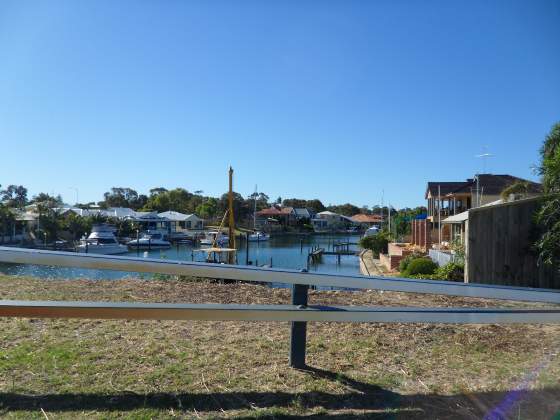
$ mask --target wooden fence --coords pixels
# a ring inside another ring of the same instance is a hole
[[[0,247],[0,262],[49,265],[190,276],[264,283],[284,283],[292,286],[292,305],[247,305],[92,302],[0,300],[0,317],[125,319],[263,321],[290,321],[291,327],[290,366],[302,368],[305,364],[306,322],[378,322],[423,323],[560,323],[560,307],[529,309],[503,308],[431,308],[409,307],[368,307],[307,305],[308,285],[451,295],[560,304],[560,291],[554,290],[468,284],[451,282],[362,276],[346,276],[311,273],[303,271],[277,269],[117,256],[86,255],[66,252]]]
[[[466,279],[471,283],[479,283],[503,285],[553,288],[560,288],[560,271],[539,263],[533,245],[537,237],[537,229],[534,223],[534,215],[539,205],[539,198],[533,198],[493,206],[481,207],[469,211],[467,234],[468,240],[467,250]]]

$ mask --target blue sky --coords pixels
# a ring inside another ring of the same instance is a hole
[[[560,119],[560,1],[237,1],[76,1],[30,2],[18,0],[0,2],[0,184],[23,184],[34,194],[41,191],[59,193],[71,203],[76,199],[73,187],[79,188],[80,201],[99,200],[111,186],[129,186],[143,193],[156,186],[182,187],[215,196],[227,190],[227,170],[230,163],[236,171],[235,189],[246,196],[256,185],[272,197],[320,198],[325,204],[351,202],[360,205],[379,204],[383,189],[386,202],[398,207],[422,204],[427,180],[462,180],[483,169],[481,161],[473,157],[487,149],[496,156],[488,160],[487,171],[536,179],[530,167],[538,162],[538,149],[551,125]]]

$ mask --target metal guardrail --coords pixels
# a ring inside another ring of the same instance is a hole
[[[390,277],[356,276],[313,273],[284,269],[182,261],[131,257],[125,256],[111,256],[55,251],[5,247],[0,247],[0,262],[114,270],[132,272],[155,273],[200,277],[263,283],[303,284],[304,285],[406,292],[436,294],[480,298],[553,303],[560,303],[560,290],[488,285],[484,284],[461,283],[437,280],[426,280]]]
[[[278,269],[116,256],[88,255],[66,252],[0,247],[0,262],[117,270],[133,272],[156,273],[235,280],[264,283],[283,283],[292,285],[292,305],[243,305],[132,303],[0,300],[0,317],[127,319],[260,321],[288,321],[292,323],[291,334],[290,366],[305,367],[306,322],[456,323],[560,323],[560,308],[521,309],[517,308],[438,308],[333,306],[307,305],[308,285],[450,295],[483,298],[552,303],[560,304],[560,290],[469,284],[430,280],[421,280],[379,277],[330,275]]]

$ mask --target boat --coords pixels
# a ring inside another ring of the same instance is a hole
[[[257,198],[258,194],[257,190],[257,186],[255,184],[254,203],[253,221],[254,226],[253,227],[254,233],[249,235],[248,237],[248,241],[251,242],[256,242],[267,241],[270,239],[270,235],[256,230],[256,224],[257,202]]]
[[[133,249],[146,249],[150,250],[155,249],[166,249],[171,247],[171,243],[167,241],[165,236],[162,232],[148,230],[147,232],[142,235],[139,239],[132,240],[127,243],[128,248]]]
[[[366,230],[363,236],[365,239],[365,237],[374,236],[378,234],[379,232],[379,228],[376,226],[372,226]]]
[[[93,225],[91,234],[86,238],[82,238],[79,245],[76,248],[77,252],[86,253],[110,255],[121,254],[128,252],[127,246],[119,244],[114,234],[114,227],[104,224],[102,225]]]
[[[213,244],[222,246],[228,243],[229,243],[229,236],[219,231],[210,231],[205,233],[205,237],[201,239],[200,240],[200,244],[205,245],[213,245]]]
[[[256,231],[258,232],[253,233],[248,236],[248,240],[251,242],[256,242],[267,241],[270,239],[270,235],[267,234],[262,232]]]

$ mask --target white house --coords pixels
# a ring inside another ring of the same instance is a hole
[[[326,231],[330,230],[343,229],[355,225],[355,222],[349,217],[342,215],[329,211],[324,211],[316,214],[315,218],[311,221],[315,231]]]
[[[179,212],[173,211],[167,211],[158,214],[159,217],[169,220],[170,224],[170,232],[178,231],[177,232],[188,230],[203,230],[203,220],[194,214],[183,214]]]

